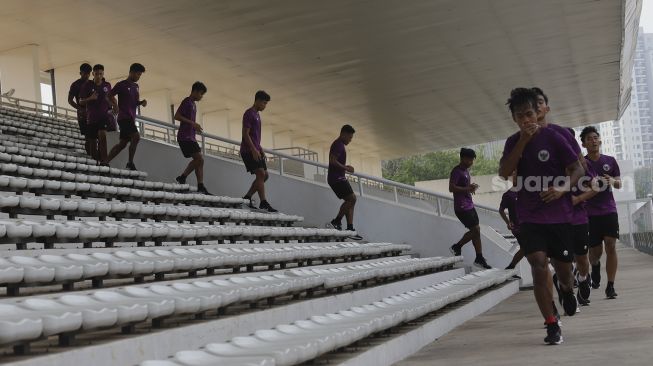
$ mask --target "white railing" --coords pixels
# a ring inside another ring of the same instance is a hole
[[[440,216],[454,216],[453,201],[452,197],[412,186],[360,173],[354,173],[347,176],[360,197],[370,197],[425,211],[433,212]],[[304,159],[272,149],[265,149],[269,171],[278,175],[291,177],[309,182],[325,185],[327,177],[328,165],[315,161]],[[69,121],[76,127],[76,110],[12,97],[0,96],[0,106]],[[204,154],[234,160],[240,160],[239,151],[240,141],[233,140],[207,133],[200,133],[198,141]],[[143,138],[154,140],[176,145],[176,134],[179,126],[139,115],[136,120],[139,131]],[[501,220],[496,208],[476,204],[478,214],[495,220]]]

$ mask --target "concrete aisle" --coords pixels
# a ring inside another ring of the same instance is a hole
[[[562,320],[564,344],[559,346],[547,346],[543,342],[546,332],[531,291],[522,291],[488,312],[466,323],[440,339],[425,347],[421,351],[396,365],[402,366],[463,365],[526,365],[530,366],[571,365],[604,366],[653,365],[653,257],[629,248],[620,247],[618,251],[620,265],[615,286],[619,297],[614,300],[607,300],[604,293],[605,287],[604,257],[601,288],[593,292],[590,306],[581,308],[581,312],[572,317],[564,316]]]

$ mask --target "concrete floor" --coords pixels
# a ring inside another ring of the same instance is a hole
[[[531,291],[522,291],[486,313],[466,323],[440,339],[425,347],[421,351],[396,365],[400,366],[467,365],[526,365],[530,366],[575,365],[602,366],[653,365],[653,257],[629,248],[620,247],[618,251],[620,265],[615,286],[619,297],[614,300],[605,299],[605,271],[601,288],[593,292],[590,306],[581,308],[581,312],[572,317],[564,316],[562,320],[564,344],[559,346],[547,346],[543,342],[546,332]]]

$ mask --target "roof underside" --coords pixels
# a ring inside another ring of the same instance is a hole
[[[630,91],[630,64],[641,4],[636,0],[464,0],[393,0],[323,1],[287,0],[275,1],[251,0],[141,1],[121,0],[86,2],[68,0],[44,1],[6,0],[0,11],[0,51],[31,43],[40,44],[42,70],[87,60],[104,63],[110,76],[113,70],[125,70],[131,62],[141,62],[149,69],[141,83],[141,93],[169,87],[177,100],[187,93],[190,82],[203,79],[209,88],[202,110],[228,109],[233,118],[239,118],[257,89],[266,89],[273,99],[262,120],[273,131],[291,131],[292,136],[312,144],[329,143],[342,122],[352,123],[358,131],[354,149],[373,157],[388,158],[499,139],[516,130],[504,104],[512,87],[540,85],[549,96],[554,120],[568,127],[614,119],[628,102]]]

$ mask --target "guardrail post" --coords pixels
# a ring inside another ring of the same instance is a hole
[[[139,119],[139,123],[140,135],[144,137],[145,135],[144,127],[144,123],[143,120]]]
[[[203,154],[206,154],[205,145],[205,137],[202,133],[201,138],[201,149]]]
[[[394,197],[394,201],[397,203],[399,203],[397,187],[395,185],[393,188]]]
[[[279,162],[279,175],[282,176],[284,175],[284,162],[282,157],[280,156],[278,156]]]
[[[436,212],[438,216],[442,216],[442,211],[440,199],[439,197],[436,197]]]
[[[634,236],[633,231],[632,219],[631,210],[631,206],[628,202],[627,206],[628,222],[629,227],[629,231],[630,243],[632,248],[635,248]]]
[[[359,176],[358,181],[359,193],[360,197],[363,197],[364,195],[362,179]]]

